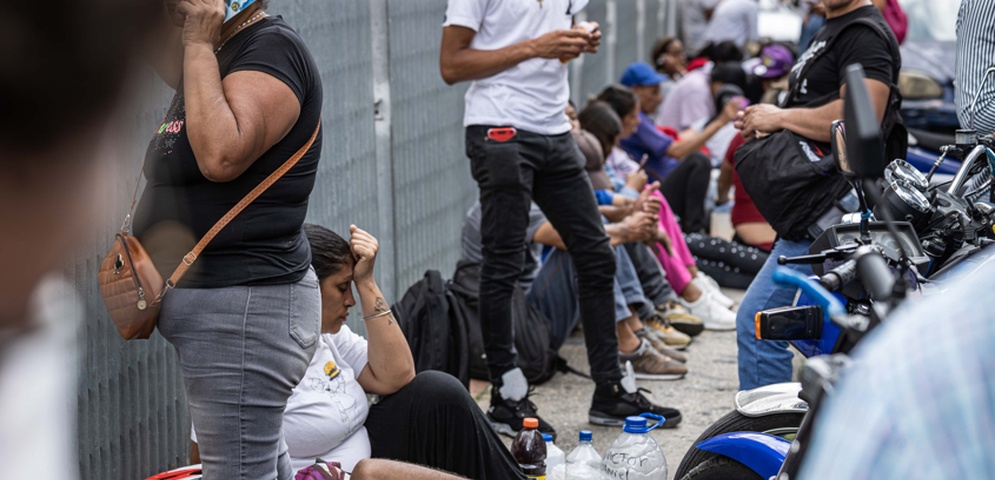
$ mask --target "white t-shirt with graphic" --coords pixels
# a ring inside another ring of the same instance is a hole
[[[338,334],[323,334],[305,375],[288,400],[283,423],[284,434],[295,472],[314,463],[315,459],[340,462],[346,471],[351,471],[359,460],[371,457],[371,448],[367,432],[364,426],[369,410],[366,394],[357,380],[368,361],[367,341],[343,325]]]
[[[479,125],[509,126],[544,135],[556,135],[568,132],[571,127],[564,113],[569,97],[568,66],[557,59],[533,58],[492,76],[472,82],[465,96],[464,126]],[[574,16],[587,5],[588,0],[449,0],[444,26],[462,26],[477,32],[469,47],[480,50],[496,50],[538,37],[552,31],[572,28]]]

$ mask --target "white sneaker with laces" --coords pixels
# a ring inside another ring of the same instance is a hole
[[[702,292],[701,296],[696,302],[691,302],[681,299],[680,303],[694,315],[701,319],[706,329],[716,331],[728,331],[736,329],[736,314],[717,302],[710,291]]]
[[[702,291],[710,293],[715,302],[728,309],[732,309],[735,305],[735,301],[728,297],[722,292],[720,287],[716,280],[700,271],[692,282]]]

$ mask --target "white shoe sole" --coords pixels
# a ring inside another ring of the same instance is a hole
[[[705,324],[705,329],[711,331],[736,331],[736,324],[728,325],[723,325],[717,326]]]
[[[635,378],[641,380],[646,380],[671,381],[680,380],[685,378],[686,374],[655,374],[635,372],[634,375]]]

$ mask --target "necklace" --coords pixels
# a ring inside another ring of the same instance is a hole
[[[240,31],[247,26],[254,23],[265,15],[266,15],[264,11],[260,10],[259,12],[235,28],[229,36],[221,42],[221,43],[215,51],[215,54],[219,53],[225,44],[230,40]]]

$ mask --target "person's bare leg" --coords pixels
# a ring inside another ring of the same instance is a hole
[[[626,319],[618,322],[616,322],[616,327],[618,339],[619,351],[624,354],[630,354],[636,351],[640,345],[640,340],[628,323],[630,319],[635,318],[638,323],[638,319],[633,315]]]
[[[352,480],[392,480],[396,479],[419,480],[458,480],[463,478],[444,472],[412,464],[380,459],[364,459],[357,464],[351,475]]]
[[[630,306],[629,309],[632,314],[633,315],[624,320],[630,330],[635,333],[643,329],[644,328],[644,324],[639,318],[635,308]]]

